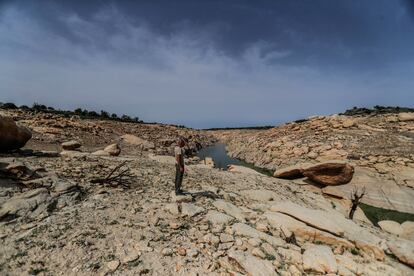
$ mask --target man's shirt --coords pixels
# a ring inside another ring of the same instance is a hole
[[[178,146],[177,145],[174,149],[176,160],[176,164],[177,162],[177,156],[180,156],[180,160],[179,158],[181,164],[184,165],[184,148],[182,148]]]

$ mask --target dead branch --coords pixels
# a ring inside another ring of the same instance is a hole
[[[106,184],[112,187],[117,187],[121,186],[125,188],[129,188],[131,183],[131,178],[134,176],[130,173],[130,169],[127,167],[125,167],[127,161],[124,161],[124,162],[115,167],[106,177],[102,178],[97,178],[93,179],[90,181],[91,183]]]
[[[295,234],[294,233],[293,231],[290,236],[288,236],[285,234],[283,229],[281,228],[280,228],[282,236],[283,236],[282,238],[288,243],[293,244],[298,246]]]
[[[351,199],[352,205],[349,213],[349,217],[352,221],[355,212],[357,209],[358,205],[359,205],[362,198],[364,197],[366,190],[365,186],[360,190],[356,187],[354,187],[351,193]]]

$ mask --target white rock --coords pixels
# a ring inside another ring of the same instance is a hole
[[[266,242],[262,244],[261,247],[265,253],[272,256],[276,256],[277,254],[277,253],[273,246]]]
[[[351,257],[342,255],[339,255],[335,256],[338,266],[338,271],[340,267],[345,268],[350,272],[356,274],[358,274],[358,271],[361,271],[362,269],[359,264],[356,263]],[[339,270],[338,272],[340,272]]]
[[[353,242],[356,247],[371,255],[373,255],[379,260],[383,260],[385,257],[384,249],[386,248],[384,240],[378,237],[356,224],[352,220],[346,219],[341,213],[334,211],[326,211],[310,209],[303,207],[293,203],[285,203],[274,205],[269,209],[276,211],[279,210],[284,213],[296,218],[311,226],[337,235],[341,234],[346,239]]]
[[[174,191],[172,191],[170,195],[171,197],[171,201],[174,202],[178,203],[187,202],[191,202],[193,200],[192,196],[188,194],[180,195],[176,195]]]
[[[220,235],[220,242],[225,243],[232,242],[234,241],[234,237],[233,236],[228,234],[223,233],[221,234]]]
[[[190,258],[194,258],[198,256],[199,252],[197,249],[193,248],[194,249],[187,250],[187,256],[192,257]]]
[[[110,153],[106,152],[108,151],[102,150],[98,150],[94,152],[93,151],[92,155],[99,156],[110,156]]]
[[[289,201],[285,201],[271,206],[270,210],[273,211],[282,213],[287,214],[296,218],[301,221],[302,221],[311,226],[331,233],[338,236],[344,236],[344,230],[339,227],[335,222],[330,220],[327,212],[320,210],[309,209],[296,204]]]
[[[302,255],[300,252],[292,249],[287,249],[279,247],[278,249],[277,247],[277,253],[282,257],[284,261],[288,263],[292,263],[298,265],[302,265],[303,260]]]
[[[382,230],[386,231],[387,232],[398,236],[402,235],[403,231],[403,229],[401,225],[397,222],[389,220],[382,220],[384,221],[379,221],[378,224]]]
[[[82,157],[90,155],[91,154],[86,152],[82,152],[71,150],[65,150],[59,153],[61,157],[70,158]]]
[[[263,259],[267,256],[265,254],[261,249],[257,248],[254,248],[252,251],[252,255],[260,258]]]
[[[138,146],[142,149],[145,150],[154,149],[155,147],[154,143],[151,142],[131,134],[126,134],[122,136],[121,137],[121,138],[124,142],[129,144],[132,145]]]
[[[117,143],[113,143],[115,144],[112,144],[104,148],[104,151],[108,153],[109,155],[114,156],[118,156],[121,152],[121,150],[118,144]]]
[[[61,144],[62,148],[65,150],[75,150],[81,147],[81,143],[80,142],[75,140],[70,140],[72,141],[65,142]]]
[[[236,235],[253,238],[257,238],[263,240],[267,242],[273,246],[278,247],[280,246],[285,247],[286,243],[280,238],[275,237],[259,231],[255,229],[248,225],[241,223],[235,223],[232,228],[235,234]]]
[[[190,203],[182,203],[181,206],[181,212],[182,216],[185,216],[192,217],[200,213],[204,212],[204,208],[202,207],[200,207]]]
[[[414,121],[414,112],[406,112],[402,113],[399,113],[398,116],[399,121],[403,122],[410,121]]]
[[[108,262],[106,265],[108,272],[113,272],[118,268],[120,264],[119,260],[115,260]]]
[[[306,249],[303,255],[303,267],[305,271],[308,271],[322,273],[336,273],[338,270],[337,263],[330,247],[321,245],[312,245],[307,249]]]
[[[232,221],[234,220],[234,218],[222,213],[212,210],[210,210],[205,217],[205,220],[211,223],[213,226],[214,227],[218,229],[222,229],[228,224]]]
[[[240,251],[230,251],[228,255],[231,259],[237,263],[245,271],[240,272],[247,272],[248,275],[255,276],[276,276],[277,274],[271,262],[264,260],[258,258],[253,256],[248,253]]]
[[[250,238],[248,241],[248,242],[251,246],[256,247],[260,246],[262,242],[261,239],[257,238]]]
[[[180,214],[179,210],[178,205],[177,203],[170,203],[165,205],[165,210],[166,210],[172,214],[174,215],[178,215]]]
[[[203,238],[203,241],[206,243],[216,246],[219,244],[220,240],[218,237],[211,233],[206,234]]]
[[[247,198],[251,199],[252,200],[263,202],[274,201],[281,199],[280,198],[275,192],[268,190],[245,190],[241,191],[241,194]]]
[[[230,165],[227,170],[231,172],[239,173],[250,174],[257,175],[261,175],[260,173],[253,169],[243,166],[234,165]]]
[[[171,256],[173,254],[173,250],[169,248],[164,248],[161,252],[162,255],[165,256]]]
[[[403,229],[402,237],[409,240],[414,240],[414,222],[412,221],[406,221],[402,223],[401,226]]]
[[[389,241],[387,244],[392,253],[398,258],[398,260],[414,268],[414,242],[402,239],[397,239],[395,240]]]
[[[227,202],[223,200],[216,200],[213,204],[219,211],[223,211],[227,214],[235,218],[241,222],[245,222],[245,216],[242,210],[236,206],[231,203]]]

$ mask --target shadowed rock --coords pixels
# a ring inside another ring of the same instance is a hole
[[[319,184],[330,186],[331,185],[340,185],[348,183],[351,181],[354,173],[354,169],[351,165],[347,164],[339,163],[323,163],[303,170],[303,175],[307,177],[311,180]]]
[[[21,126],[17,125],[12,118],[0,116],[0,151],[5,151],[18,149],[23,147],[32,136],[31,132],[28,128]]]
[[[274,174],[274,177],[285,179],[295,179],[304,177],[303,172],[306,169],[312,166],[312,164],[308,163],[300,163],[302,164],[298,164],[280,169],[276,170]]]

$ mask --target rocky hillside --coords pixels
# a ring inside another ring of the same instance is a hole
[[[301,166],[331,160],[338,160],[349,163],[355,167],[355,173],[351,183],[330,188],[330,192],[349,198],[353,187],[366,188],[367,192],[363,202],[375,206],[414,214],[414,113],[396,113],[396,109],[386,112],[368,112],[363,110],[355,109],[353,113],[349,111],[352,116],[340,115],[312,117],[308,119],[286,124],[267,130],[246,130],[218,131],[212,132],[219,138],[227,143],[227,149],[230,156],[245,160],[257,166],[277,171],[293,165]]]
[[[43,150],[59,151],[61,148],[61,143],[74,140],[79,142],[82,146],[82,151],[95,151],[104,147],[112,143],[119,143],[123,148],[134,151],[138,145],[140,149],[146,149],[156,154],[172,154],[174,144],[178,136],[182,136],[188,139],[187,151],[192,152],[197,150],[197,148],[206,146],[215,142],[214,138],[204,132],[169,125],[119,122],[114,120],[82,119],[78,116],[65,116],[61,114],[57,114],[23,110],[21,109],[6,110],[2,109],[0,114],[10,117],[21,124],[31,129],[33,136],[25,148],[32,150]],[[135,138],[129,135],[137,136],[139,139]]]
[[[187,160],[188,165],[183,187],[188,192],[183,196],[173,195],[174,157],[159,154],[169,152],[171,139],[178,134],[187,136],[194,145],[210,143],[214,140],[203,132],[159,125],[150,125],[56,117],[12,111],[0,114],[11,116],[21,125],[30,128],[33,136],[23,149],[0,154],[0,274],[5,275],[249,275],[257,276],[318,274],[357,275],[412,275],[414,271],[414,222],[396,223],[382,222],[382,229],[374,226],[367,219],[359,208],[353,220],[346,219],[350,202],[345,198],[329,198],[318,190],[303,189],[302,181],[280,179],[259,174],[246,168],[223,171],[198,163],[196,159]]]

